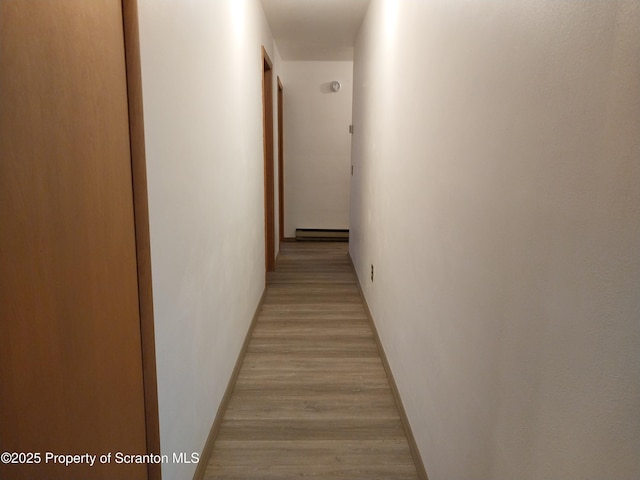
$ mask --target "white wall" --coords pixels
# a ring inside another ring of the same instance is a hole
[[[597,479],[634,480],[640,478],[640,148],[640,4],[636,1],[465,1],[373,0],[356,43],[354,63],[354,175],[351,193],[351,251],[431,480],[462,479]],[[375,263],[375,283],[369,280],[370,264]]]
[[[282,65],[284,92],[284,171],[285,237],[295,237],[295,228],[349,229],[349,197],[351,138],[348,128],[351,123],[353,62],[343,61],[337,62],[323,61],[303,62],[284,61]],[[331,83],[337,79],[343,86],[338,93],[331,92]]]
[[[148,178],[161,444],[162,453],[202,451],[245,335],[264,287],[264,244],[262,86],[261,45],[265,45],[278,73],[278,59],[264,14],[258,0],[166,0],[139,0],[140,33]],[[196,465],[164,464],[162,477],[173,480],[191,479]]]

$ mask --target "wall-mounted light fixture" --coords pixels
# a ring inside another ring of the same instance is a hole
[[[331,85],[331,88],[333,92],[337,92],[340,90],[341,86],[340,82],[338,81],[333,81]]]

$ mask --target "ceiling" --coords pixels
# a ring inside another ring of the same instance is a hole
[[[261,0],[268,21],[282,59],[288,61],[315,60],[313,61],[327,60],[336,61],[353,59],[353,45],[361,23],[365,15],[370,0]]]

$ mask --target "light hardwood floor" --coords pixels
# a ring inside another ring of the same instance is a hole
[[[347,245],[343,243],[283,243],[274,274],[270,274],[265,300],[255,326],[241,370],[222,422],[205,475],[205,479],[349,479],[353,480],[406,479],[417,480],[418,476],[398,412],[347,254]]]

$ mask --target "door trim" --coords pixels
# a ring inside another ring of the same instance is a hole
[[[147,453],[160,455],[160,441],[157,384],[151,262],[145,147],[139,34],[137,0],[122,0],[122,6],[129,118],[130,143],[136,249],[142,361]],[[148,480],[161,480],[161,464],[148,463]]]
[[[274,226],[275,222],[274,201],[274,175],[273,108],[273,64],[266,51],[265,47],[261,46],[262,62],[263,121],[264,163],[264,180],[265,184],[264,188],[265,222],[265,265],[266,273],[275,270],[275,230]]]
[[[278,137],[278,178],[279,222],[279,240],[283,242],[284,238],[284,117],[283,106],[284,88],[279,75],[277,78],[277,105],[278,111],[277,115]]]

